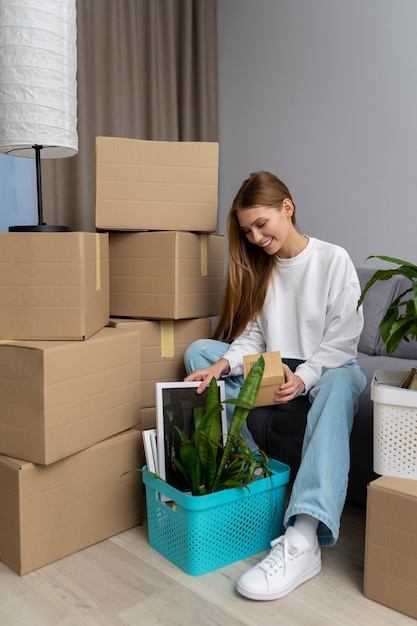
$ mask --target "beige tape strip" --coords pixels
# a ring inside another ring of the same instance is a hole
[[[201,268],[201,276],[208,276],[208,234],[200,234],[200,246]]]
[[[101,288],[101,255],[100,238],[100,234],[96,232],[96,290],[100,290]]]
[[[174,358],[174,320],[160,320],[160,336],[161,354],[161,358]]]

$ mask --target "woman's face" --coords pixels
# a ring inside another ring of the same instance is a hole
[[[296,232],[291,220],[293,212],[293,204],[288,200],[284,200],[280,208],[258,206],[237,210],[237,217],[239,225],[249,242],[260,247],[269,255],[277,255],[285,257],[286,246],[289,246],[292,234]]]

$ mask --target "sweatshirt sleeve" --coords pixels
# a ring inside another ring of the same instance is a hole
[[[363,326],[363,318],[362,307],[357,311],[357,303],[360,296],[360,287],[359,282],[350,282],[337,296],[333,302],[329,303],[326,315],[325,329],[323,335],[322,341],[310,358],[296,368],[296,374],[300,376],[305,383],[306,393],[316,384],[322,374],[323,369],[339,367],[356,358],[359,339]]]
[[[230,370],[227,376],[234,376],[243,374],[243,359],[244,355],[259,354],[257,353],[265,352],[265,341],[257,320],[249,323],[241,335],[232,342],[230,348],[222,357],[229,361]]]

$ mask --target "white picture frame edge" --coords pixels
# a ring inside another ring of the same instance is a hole
[[[156,408],[156,427],[157,439],[158,475],[164,480],[166,479],[164,437],[163,389],[179,389],[184,388],[188,389],[199,386],[200,382],[194,381],[189,382],[181,381],[176,382],[159,382],[155,383]],[[216,381],[219,389],[219,399],[223,404],[223,408],[221,414],[222,429],[223,435],[223,444],[225,443],[227,436],[228,429],[226,409],[224,402],[226,398],[225,393],[225,381],[221,379]]]

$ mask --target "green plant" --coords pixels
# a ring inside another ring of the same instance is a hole
[[[245,441],[239,434],[249,412],[253,407],[259,389],[265,366],[262,354],[248,374],[237,399],[229,399],[224,402],[236,405],[229,428],[227,439],[223,447],[222,440],[220,412],[222,407],[218,400],[217,382],[213,377],[207,391],[206,406],[194,410],[194,418],[195,430],[193,440],[189,439],[181,430],[177,428],[181,441],[179,456],[174,458],[174,463],[178,471],[183,474],[193,495],[203,495],[229,488],[246,486],[254,480],[270,475],[267,456],[262,452],[254,453],[248,447]]]
[[[363,289],[358,304],[358,308],[363,302],[368,291],[375,282],[379,280],[388,280],[395,275],[401,275],[410,280],[411,284],[409,288],[405,290],[396,298],[391,303],[387,309],[379,326],[380,333],[388,355],[391,356],[403,339],[408,342],[410,338],[417,340],[417,266],[403,260],[386,256],[371,256],[367,259],[374,258],[395,264],[399,267],[388,269],[377,269]]]

